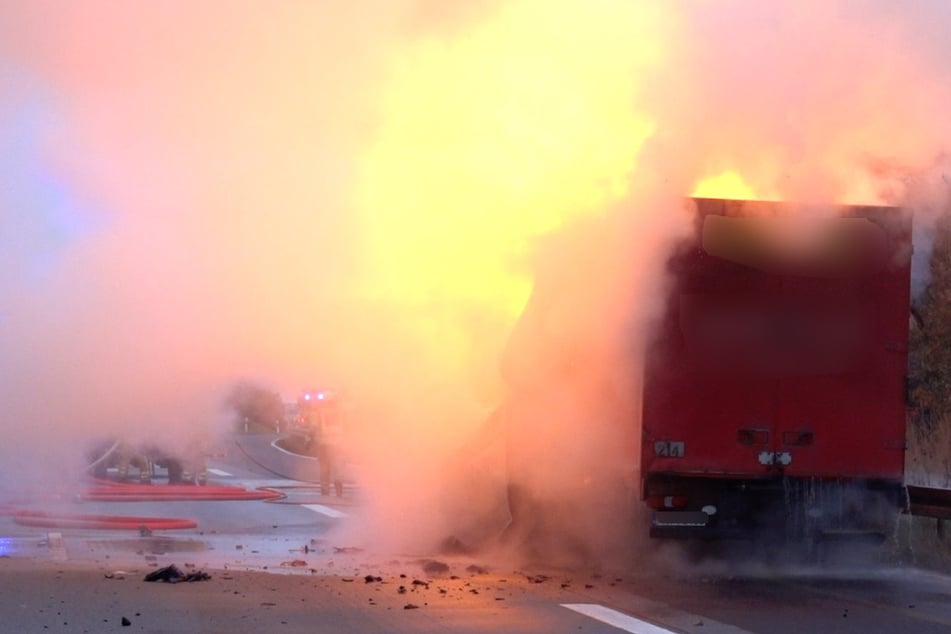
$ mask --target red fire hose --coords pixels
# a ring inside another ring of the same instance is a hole
[[[174,518],[167,518],[132,516],[119,516],[92,514],[60,513],[24,510],[17,510],[12,513],[13,518],[16,523],[28,526],[58,528],[122,529],[138,530],[144,528],[151,530],[165,530],[194,528],[198,525],[194,520]]]
[[[276,500],[285,497],[281,493],[271,490],[249,490],[241,487],[227,486],[161,485],[116,483],[105,480],[96,479],[93,486],[84,493],[80,494],[79,499],[90,501],[206,501]]]
[[[102,480],[94,480],[94,485],[84,493],[79,495],[79,499],[89,501],[111,501],[122,502],[145,501],[159,502],[164,501],[225,501],[258,500],[269,501],[283,498],[284,494],[271,490],[250,490],[234,486],[206,486],[174,485],[160,486],[114,483]],[[0,514],[11,516],[16,523],[33,527],[137,530],[167,530],[197,528],[197,522],[191,519],[36,511],[2,506]]]
[[[274,500],[283,497],[281,493],[265,490],[252,490],[231,486],[209,486],[171,485],[161,486],[126,484],[96,485],[80,495],[80,499],[92,501],[209,501]]]

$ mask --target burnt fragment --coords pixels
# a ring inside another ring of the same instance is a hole
[[[431,575],[444,574],[448,573],[450,571],[450,567],[446,563],[436,560],[424,560],[422,563],[422,568],[424,572]]]
[[[186,574],[173,564],[162,568],[159,568],[149,573],[144,577],[144,581],[149,582],[164,582],[169,583],[190,582],[203,581],[211,579],[210,575],[202,571],[193,571]]]

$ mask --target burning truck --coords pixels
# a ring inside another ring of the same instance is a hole
[[[631,440],[620,452],[610,440],[601,445],[638,463],[628,483],[651,514],[650,535],[657,538],[766,539],[813,545],[826,540],[882,540],[892,529],[905,501],[903,484],[910,291],[911,213],[904,209],[870,206],[849,206],[810,211],[784,203],[693,198],[694,213],[691,233],[669,254],[666,293],[634,377],[626,383],[634,404],[616,423]],[[550,303],[533,295],[510,342],[516,356],[529,357],[519,336],[550,318]],[[566,451],[574,451],[597,427],[591,422],[576,425]],[[586,371],[572,371],[543,379],[571,389],[570,382],[589,381]],[[518,410],[510,404],[533,399],[526,389],[510,381],[509,413]],[[514,522],[526,488],[514,482],[509,498]],[[545,341],[530,353],[549,355],[555,341]],[[509,462],[518,471],[520,457],[510,455]],[[567,469],[555,465],[553,475]]]
[[[903,484],[910,287],[911,213],[897,208],[852,206],[837,209],[835,215],[792,219],[793,207],[777,203],[699,199],[693,238],[674,253],[669,264],[672,281],[660,325],[646,356],[642,416],[641,495],[653,512],[651,535],[658,537],[732,538],[766,533],[809,543],[833,539],[884,539],[904,502]]]

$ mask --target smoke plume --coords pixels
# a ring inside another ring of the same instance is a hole
[[[369,491],[366,533],[401,548],[425,548],[447,535],[498,534],[508,523],[506,490],[513,472],[545,509],[548,534],[563,529],[576,543],[617,543],[607,500],[587,501],[597,482],[623,483],[636,468],[637,360],[663,293],[666,252],[689,223],[683,199],[691,194],[827,202],[914,204],[922,227],[946,208],[947,183],[940,166],[951,142],[951,77],[945,67],[951,12],[945,3],[921,1],[910,7],[877,0],[827,3],[565,1],[517,0],[467,3],[367,0],[345,3],[119,3],[97,0],[62,2],[0,3],[0,418],[5,434],[2,480],[7,486],[53,461],[75,474],[83,460],[76,448],[91,438],[119,434],[183,439],[218,429],[221,400],[235,378],[258,377],[290,396],[307,385],[341,388],[347,399],[352,470]]]

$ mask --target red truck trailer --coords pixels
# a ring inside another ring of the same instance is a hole
[[[641,446],[641,497],[652,510],[652,537],[717,539],[775,535],[794,541],[862,538],[881,539],[887,534],[904,502],[903,482],[910,285],[911,213],[892,207],[848,206],[818,214],[784,203],[695,199],[696,212],[693,236],[674,252],[669,263],[670,287],[663,313],[645,359]]]

